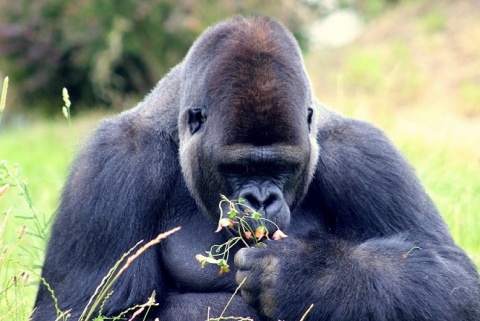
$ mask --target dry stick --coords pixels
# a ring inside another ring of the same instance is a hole
[[[88,320],[94,311],[93,311],[98,304],[99,298],[103,298],[107,296],[106,289],[110,288],[113,273],[117,270],[122,261],[129,255],[130,255],[133,250],[143,242],[143,240],[138,242],[124,254],[121,257],[102,279],[100,283],[96,288],[93,294],[90,298],[83,311],[78,321]],[[89,306],[93,304],[93,307]],[[86,313],[88,315],[85,317]]]
[[[166,238],[175,233],[181,229],[181,227],[177,227],[175,228],[170,230],[166,232],[160,234],[154,239],[150,241],[143,246],[133,255],[127,259],[127,261],[114,277],[113,282],[117,280],[124,271],[129,267],[131,263],[135,260],[148,249],[153,246],[160,243],[161,241],[162,240]]]
[[[9,184],[5,184],[7,185],[2,185],[4,186],[0,187],[0,197],[4,195],[9,188],[10,185]]]
[[[231,297],[230,298],[223,310],[220,316],[219,315],[219,319],[221,319],[226,311],[226,310],[233,300],[233,299],[237,293],[240,289],[242,285],[243,285],[247,278],[245,277],[242,281],[238,286]]]
[[[311,304],[310,306],[306,311],[300,320],[300,321],[304,321],[306,317],[313,308],[314,306],[314,304]]]
[[[216,318],[210,318],[210,312],[211,308],[209,306],[207,309],[207,321],[212,321],[231,320],[250,320],[254,321],[250,318],[240,317],[232,317],[234,316],[226,317],[222,316],[225,314],[226,310],[231,303],[233,299],[240,289],[243,284],[246,280],[246,278],[244,278],[240,284],[238,286],[224,308],[220,316]]]
[[[0,121],[1,123],[2,114],[5,108],[6,102],[6,98],[8,86],[9,78],[7,77],[9,76],[5,77],[2,88],[2,90],[0,98]]]
[[[131,317],[128,321],[132,321],[144,311],[146,307],[150,307],[155,303],[154,292],[150,297],[148,301],[146,303],[139,305],[140,309],[133,313]]]

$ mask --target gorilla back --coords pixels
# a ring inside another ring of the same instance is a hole
[[[219,316],[240,281],[245,279],[239,295],[235,295],[224,315],[265,320],[299,320],[310,305],[315,304],[306,320],[480,320],[480,288],[476,267],[453,241],[436,208],[405,160],[381,131],[366,123],[345,118],[315,102],[298,47],[290,33],[281,24],[264,17],[235,17],[206,30],[194,44],[185,59],[170,72],[136,108],[102,122],[73,164],[63,192],[48,248],[42,275],[55,292],[59,308],[77,319],[103,278],[119,258],[140,240],[153,238],[161,232],[181,225],[181,230],[138,258],[113,286],[113,292],[99,311],[103,316],[115,316],[133,306],[145,302],[154,291],[159,305],[146,316],[163,320],[206,320],[208,307],[212,316]],[[290,235],[286,240],[270,242],[263,248],[234,248],[230,257],[231,272],[218,276],[214,267],[199,268],[195,255],[227,240],[234,234],[227,229],[213,233],[218,224],[220,193],[231,199],[240,198],[272,222],[268,227],[271,233],[278,227]],[[50,292],[41,284],[35,306],[33,320],[54,320],[57,312]]]

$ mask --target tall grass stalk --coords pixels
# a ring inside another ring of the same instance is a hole
[[[6,77],[5,77],[2,88],[2,90],[0,98],[0,122],[1,124],[2,115],[6,105],[6,97],[8,88],[8,84],[9,80],[8,76]]]
[[[71,122],[71,109],[70,111],[71,105],[71,101],[70,101],[68,92],[67,88],[64,87],[62,91],[62,97],[64,102],[64,106],[62,108],[62,112],[64,116],[67,119],[69,126],[71,132],[72,127]]]
[[[0,229],[0,307],[4,310],[0,314],[0,320],[27,320],[30,313],[32,302],[29,301],[29,293],[34,291],[34,287],[38,278],[31,279],[30,275],[39,276],[37,272],[43,255],[44,241],[44,231],[47,226],[42,226],[29,195],[27,183],[21,180],[17,164],[14,171],[10,169],[6,161],[2,160],[0,164],[0,198],[5,199],[19,195],[21,203],[12,200],[13,206],[2,212],[3,220]],[[24,211],[21,205],[25,201],[32,214],[25,216],[18,215]],[[12,231],[12,223],[21,225],[17,227],[17,235]],[[31,249],[36,249],[35,254]],[[13,194],[14,189],[17,193]]]
[[[142,241],[138,243],[120,258],[103,279],[88,303],[78,321],[84,321],[91,320],[93,315],[97,310],[98,307],[105,302],[111,294],[111,289],[114,284],[131,264],[148,249],[160,243],[164,239],[180,230],[180,226],[160,234],[154,239],[150,241],[138,249],[136,253],[129,257],[127,259],[122,268],[117,269],[124,260]],[[140,308],[141,310],[144,305],[140,305],[132,308],[133,309]],[[148,302],[154,302],[151,298]]]

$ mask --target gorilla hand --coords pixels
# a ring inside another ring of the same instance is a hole
[[[466,270],[459,269],[455,279],[451,275],[455,255],[461,257],[463,252],[453,247],[435,245],[424,242],[425,247],[416,251],[410,251],[418,246],[401,234],[393,236],[374,238],[361,242],[353,242],[332,237],[328,234],[313,232],[301,238],[291,238],[277,242],[270,241],[267,248],[243,248],[235,255],[235,264],[238,269],[236,277],[237,284],[246,278],[241,288],[242,298],[266,320],[299,320],[311,304],[315,304],[305,320],[424,320],[427,311],[436,317],[431,320],[457,320],[451,316],[461,315],[476,316],[479,303],[469,302],[467,307],[454,300],[450,301],[445,300],[446,294],[443,284],[449,289],[457,289],[458,284],[465,289],[472,288],[456,295],[467,302],[476,285],[472,283],[471,274]],[[448,307],[446,311],[453,311],[444,319],[444,310],[439,310],[439,302]],[[425,276],[431,275],[432,269],[438,272],[434,280]],[[410,307],[402,311],[392,302]],[[450,257],[444,257],[438,253],[450,253]],[[429,301],[421,301],[424,297],[429,297]],[[423,304],[415,304],[419,300]]]
[[[281,295],[278,285],[279,267],[281,263],[281,259],[266,248],[242,248],[235,256],[235,264],[238,269],[236,276],[236,280],[238,284],[244,282],[241,288],[241,294],[245,301],[260,312],[260,313],[268,318],[272,318],[275,310],[277,309],[278,305],[276,296]]]
[[[288,238],[280,241],[267,241],[267,247],[243,248],[236,253],[234,261],[237,268],[236,279],[237,283],[241,284],[241,295],[245,301],[267,320],[299,320],[315,299],[313,295],[316,282],[311,280],[317,279],[318,265],[306,256],[312,250],[316,252],[315,260],[323,256],[319,252],[316,246],[309,246],[304,240]]]

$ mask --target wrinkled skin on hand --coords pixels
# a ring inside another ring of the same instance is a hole
[[[303,251],[307,249],[302,241],[287,239],[279,241],[267,241],[267,247],[263,246],[251,248],[244,248],[238,251],[235,256],[234,263],[237,268],[236,279],[237,283],[241,285],[241,295],[246,302],[260,313],[260,315],[268,320],[277,320],[286,316],[290,317],[296,315],[296,319],[300,319],[302,315],[313,302],[300,302],[292,303],[298,299],[295,295],[291,295],[297,287],[301,288],[312,283],[306,279],[306,275],[311,272],[305,270],[307,263],[302,265],[303,260],[302,256],[307,254]],[[287,308],[292,306],[299,308],[294,311]],[[291,294],[285,294],[286,290]],[[291,304],[285,304],[288,300]]]
[[[256,308],[263,315],[267,317],[272,317],[273,312],[277,306],[276,292],[278,283],[280,259],[274,255],[270,254],[268,250],[261,248],[243,248],[235,255],[235,264],[238,269],[236,276],[236,280],[238,284],[244,282],[241,288],[241,295],[248,304]]]

